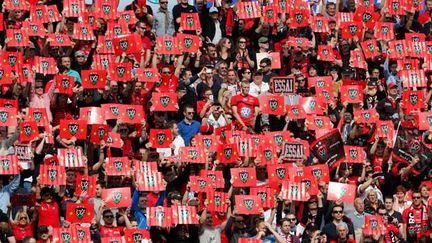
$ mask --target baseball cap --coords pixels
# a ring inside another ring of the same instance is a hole
[[[260,37],[258,40],[259,43],[267,43],[268,42],[268,38],[266,37]]]
[[[179,83],[176,90],[178,92],[182,91],[186,92],[187,90],[187,89],[184,83]]]
[[[217,8],[213,6],[213,8],[212,6],[209,10],[209,14],[210,13],[218,12],[218,9]]]
[[[387,85],[388,89],[397,88],[397,87],[396,83],[392,82],[391,82]]]
[[[83,51],[79,50],[75,52],[74,55],[75,57],[80,56],[85,56],[85,53]]]

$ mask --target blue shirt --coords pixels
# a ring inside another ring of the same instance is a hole
[[[191,124],[187,124],[183,119],[182,121],[178,123],[178,126],[179,132],[184,141],[185,145],[186,146],[190,146],[190,139],[199,132],[200,126],[201,126],[200,122],[196,121],[192,121],[192,123]]]
[[[73,70],[69,70],[67,73],[67,75],[72,76],[76,79],[74,80],[76,83],[80,83],[81,85],[81,80],[80,75],[77,71]]]

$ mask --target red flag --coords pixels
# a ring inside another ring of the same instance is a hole
[[[228,193],[215,191],[211,191],[207,193],[208,198],[207,199],[207,210],[210,212],[227,212],[227,206],[226,202],[229,198],[228,197]]]
[[[343,85],[341,89],[341,102],[342,104],[346,102],[351,103],[358,103],[363,102],[363,93],[359,85]]]
[[[378,122],[379,118],[378,111],[377,113],[376,109],[360,110],[358,109],[354,111],[354,120],[358,123],[367,123],[369,124]]]
[[[153,92],[152,95],[152,102],[154,110],[155,111],[175,111],[176,113],[177,109],[176,105],[178,105],[177,96],[175,93],[163,93]]]
[[[106,203],[106,208],[115,208],[130,207],[131,205],[131,195],[130,188],[128,187],[124,187],[122,188],[121,188],[102,189],[102,198]]]
[[[305,119],[306,117],[306,113],[303,108],[303,107],[297,104],[298,105],[287,105],[286,108],[287,112],[287,116],[291,119],[295,120],[296,119]]]
[[[285,200],[298,201],[307,201],[310,197],[310,196],[306,189],[306,184],[301,182],[286,181],[282,183],[282,188],[281,190],[283,199]]]
[[[55,46],[62,47],[67,47],[72,46],[72,42],[68,35],[64,34],[48,34],[48,36],[49,42],[51,47]]]
[[[6,65],[11,67],[16,72],[21,72],[21,71],[23,67],[23,53],[19,52],[9,52],[6,51],[2,52],[1,56],[3,60],[3,65]]]
[[[246,2],[238,2],[237,5],[237,15],[239,19],[249,19],[260,18],[261,16],[260,10],[260,6],[258,2],[254,1],[250,1]]]
[[[232,168],[230,169],[231,173],[231,176],[233,179],[232,187],[252,187],[256,186],[257,181],[256,178],[256,168]]]
[[[8,47],[26,47],[30,46],[29,40],[29,36],[27,32],[27,31],[22,30],[18,29],[7,29],[6,31],[6,35],[9,40],[9,41],[7,44]]]
[[[172,134],[170,129],[150,129],[150,135],[149,139],[152,144],[152,147],[155,148],[168,148],[172,142],[173,141]]]
[[[88,176],[78,175],[76,179],[75,190],[75,194],[80,196],[83,191],[86,192],[87,197],[91,198],[92,197],[96,196],[96,177],[94,176]]]
[[[250,193],[251,195],[255,195],[260,197],[262,206],[266,209],[273,208],[274,208],[276,202],[277,196],[277,190],[273,188],[264,186],[260,186],[262,187],[254,187],[250,189]]]
[[[168,36],[158,36],[156,40],[156,44],[158,49],[158,53],[161,54],[170,54],[175,55],[180,54],[180,51],[178,47],[178,40],[176,37]]]
[[[394,28],[394,24],[390,22],[377,22],[375,27],[374,36],[376,39],[381,40],[387,40],[387,41],[395,39]]]
[[[20,168],[18,163],[18,159],[16,155],[3,155],[5,156],[0,156],[0,175],[16,175],[20,174]]]
[[[73,137],[74,137],[79,140],[84,140],[86,139],[87,131],[87,125],[86,121],[82,120],[67,120],[63,119],[61,120],[60,121],[60,137],[62,138],[69,139]]]
[[[80,0],[64,0],[63,3],[63,16],[66,17],[78,17],[82,16],[85,11],[85,2]]]
[[[121,117],[121,112],[123,109],[123,105],[119,104],[109,103],[111,104],[102,104],[101,107],[101,113],[105,115],[104,116],[106,120],[115,119],[120,119]]]
[[[83,159],[83,155],[82,150],[81,148],[59,148],[58,151],[58,155],[59,165],[66,167],[73,168],[81,168],[86,166],[86,164]]]
[[[165,186],[162,173],[157,171],[153,171],[145,172],[137,171],[135,174],[137,187],[139,191],[151,191],[156,192],[165,190]]]
[[[126,10],[128,11],[123,11],[118,13],[118,15],[122,21],[123,21],[129,25],[135,25],[138,20],[135,15],[134,11],[132,10]]]
[[[106,54],[104,55],[94,55],[93,58],[94,68],[97,70],[108,70],[113,63],[115,62],[114,57],[114,55],[110,54]]]
[[[35,56],[34,58],[34,62],[36,70],[36,73],[39,73],[45,75],[49,75],[47,74],[53,75],[57,74],[56,66],[57,66],[54,58],[48,57],[43,57]]]
[[[107,29],[106,34],[107,36],[111,36],[116,37],[122,35],[126,35],[130,34],[128,26],[126,22],[119,22],[109,21],[107,25]]]
[[[381,138],[389,138],[392,142],[394,135],[395,132],[393,124],[391,121],[379,121],[377,124],[377,126],[376,135]]]
[[[383,234],[385,229],[385,225],[383,222],[382,216],[378,215],[365,215],[365,223],[363,229],[363,233],[366,237],[367,234],[368,236],[375,235],[381,235]]]
[[[403,70],[398,73],[400,77],[403,81],[403,87],[406,88],[415,88],[413,87],[419,88],[423,88],[427,87],[427,79],[425,75],[424,70]]]
[[[362,23],[356,22],[345,22],[347,23],[343,23],[341,27],[342,31],[342,36],[341,34],[342,39],[344,39],[348,40],[354,38],[355,36],[359,39],[362,39],[364,28]]]
[[[93,124],[92,127],[90,137],[90,142],[95,144],[99,144],[99,146],[102,142],[102,141],[106,142],[108,138],[109,129],[108,125],[104,124]]]
[[[54,186],[66,185],[66,176],[65,168],[62,166],[52,166],[41,164],[40,167],[40,183],[41,185]]]
[[[199,147],[202,146],[204,147],[202,148],[209,150],[207,151],[216,152],[217,150],[217,148],[220,141],[220,139],[218,136],[214,135],[203,135],[199,134],[195,136],[196,142]]]
[[[18,105],[18,100],[14,99],[6,99],[0,98],[0,107],[13,108],[17,109],[19,108]]]
[[[423,108],[425,108],[425,91],[423,90],[411,91],[413,90],[404,90],[402,95],[403,109],[409,112],[419,110]]]
[[[404,70],[419,70],[419,60],[417,59],[406,59],[404,60],[398,59],[397,62],[398,67],[400,67]]]
[[[345,159],[344,161],[348,163],[364,163],[365,159],[365,153],[363,148],[362,147],[354,146],[346,146],[345,144],[344,148],[345,152]]]
[[[236,162],[239,157],[239,155],[237,151],[236,144],[221,144],[218,146],[217,153],[217,160],[221,161],[219,162],[222,163],[236,163]]]
[[[260,103],[260,108],[262,113],[272,115],[284,115],[286,112],[284,108],[285,108],[284,100],[284,96],[276,95],[265,95],[260,97],[261,98]]]
[[[81,107],[79,111],[79,119],[87,121],[87,124],[100,124],[104,123],[105,119],[104,118],[105,112],[99,107]]]
[[[362,69],[367,69],[367,63],[365,59],[361,50],[357,49],[353,50],[351,50],[350,55],[350,61],[351,67]]]
[[[114,51],[113,38],[109,36],[98,36],[98,42],[97,49],[97,53],[102,54],[114,54]]]
[[[236,212],[237,214],[252,215],[260,214],[262,212],[260,212],[262,208],[261,199],[259,196],[255,195],[235,195],[235,206]]]
[[[191,191],[196,192],[209,192],[213,190],[212,185],[211,179],[207,177],[199,176],[189,176],[190,188]]]
[[[16,126],[17,124],[17,110],[16,108],[12,108],[0,107],[0,126],[6,126],[4,127],[12,126]]]
[[[196,211],[196,207],[192,206],[173,206],[171,207],[172,211],[173,223],[174,225],[185,224],[199,224],[199,216]]]
[[[135,124],[140,123],[141,123],[143,119],[145,119],[143,107],[142,105],[125,105],[121,111],[121,118],[123,123]]]
[[[269,23],[276,23],[278,18],[277,10],[275,5],[270,5],[266,6],[263,6],[262,15],[263,13],[264,22]]]
[[[380,18],[380,14],[374,11],[376,10],[372,9],[368,9],[362,6],[357,6],[356,11],[354,17],[354,21],[360,21],[364,23],[365,27],[369,29],[373,29],[374,28],[376,23],[378,22]]]
[[[122,148],[123,145],[121,137],[119,133],[109,132],[108,135],[106,142],[108,147],[121,148]]]
[[[0,84],[4,84],[8,85],[12,84],[12,80],[11,76],[12,72],[12,68],[11,67],[7,65],[4,65],[0,67]]]
[[[429,130],[432,125],[432,112],[419,112],[418,114],[417,112],[418,118],[419,130]]]
[[[258,147],[257,151],[258,157],[260,160],[260,165],[265,165],[278,164],[277,149],[276,145],[272,144],[260,144]]]
[[[291,9],[290,14],[290,26],[295,27],[305,27],[309,25],[309,18],[310,14],[307,9],[299,9],[295,8],[297,9]]]
[[[144,82],[147,84],[157,82],[159,82],[160,78],[160,76],[159,72],[157,68],[137,68],[136,71],[136,75],[138,79],[138,81],[143,82]],[[152,94],[154,94],[153,92]]]
[[[274,183],[281,183],[286,180],[288,180],[289,176],[288,169],[289,165],[287,164],[278,164],[276,165],[271,165],[267,166],[268,176],[269,182]]]
[[[129,62],[127,63],[110,63],[111,72],[110,75],[111,80],[119,81],[124,82],[128,82],[132,80],[132,76],[131,72],[132,68],[132,64]]]
[[[223,188],[224,188],[225,184],[224,178],[222,172],[222,171],[205,170],[201,170],[200,172],[200,176],[205,176],[211,179],[212,185],[212,187],[216,189]]]
[[[356,185],[341,183],[333,182],[329,182],[328,192],[327,199],[333,201],[340,200],[347,203],[353,203],[356,193]]]
[[[106,171],[106,175],[111,176],[129,176],[131,172],[130,169],[130,163],[127,157],[108,157],[108,162],[107,162],[105,167]]]
[[[200,40],[199,36],[195,35],[186,34],[178,33],[177,35],[178,41],[178,45],[180,49],[184,52],[192,53],[196,53],[199,49]]]
[[[124,237],[126,242],[134,242],[132,243],[139,242],[145,242],[146,240],[149,241],[150,239],[150,233],[148,230],[140,229],[125,229],[124,232]]]
[[[335,61],[335,55],[331,46],[329,45],[318,45],[318,52],[317,59],[321,61],[327,62],[331,62]]]
[[[323,16],[312,16],[311,19],[311,27],[313,32],[320,33],[329,33],[330,31],[330,30],[327,18]]]
[[[117,36],[113,38],[113,42],[114,52],[116,56],[121,56],[123,52],[124,53],[129,54],[139,53],[142,45],[141,42],[141,38],[139,35],[135,34],[131,34],[127,35],[123,35]]]
[[[66,206],[66,220],[72,223],[91,223],[92,220],[94,216],[94,208],[93,204],[83,203],[67,203]]]
[[[361,46],[366,59],[370,59],[376,57],[380,55],[380,51],[378,46],[376,40],[368,40],[361,42]]]
[[[317,195],[319,191],[318,186],[318,182],[314,176],[310,175],[305,175],[301,176],[295,176],[294,178],[294,182],[298,182],[303,184],[305,185],[306,195],[308,195],[312,196]]]
[[[241,157],[256,157],[257,155],[256,147],[254,142],[250,136],[245,134],[241,136],[243,137],[236,138],[238,137],[230,139],[233,143],[237,145],[237,147],[238,155]]]
[[[82,87],[85,89],[104,89],[106,84],[106,72],[103,70],[82,70],[81,73],[82,83]]]
[[[180,150],[180,156],[182,160],[182,161],[192,163],[197,163],[201,164],[206,162],[206,155],[202,147],[181,147]]]
[[[146,212],[147,218],[148,216],[148,220],[147,224],[150,226],[165,227],[163,228],[171,227],[173,223],[172,212],[171,208],[158,206],[159,207],[147,207]]]
[[[198,13],[181,13],[180,28],[187,31],[195,31],[201,28],[201,26],[199,18]]]
[[[339,28],[345,23],[349,22],[353,22],[354,18],[354,13],[350,12],[351,13],[343,12],[338,12],[336,18],[336,23]]]
[[[69,96],[72,96],[73,92],[73,89],[75,85],[74,77],[73,76],[65,75],[56,75],[56,86],[58,90],[58,93],[63,94],[65,94]]]
[[[36,122],[32,121],[28,122],[20,122],[20,130],[19,141],[22,142],[28,142],[33,140],[39,137],[38,127],[37,126]]]
[[[305,174],[308,174],[314,176],[318,182],[322,181],[326,183],[327,183],[330,181],[330,177],[329,168],[327,164],[321,164],[317,165],[309,166],[305,167]]]
[[[91,242],[91,238],[90,229],[89,227],[84,227],[79,225],[79,224],[76,224],[72,225],[73,238],[77,240],[77,243],[87,243]]]

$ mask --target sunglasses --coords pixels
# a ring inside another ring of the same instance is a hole
[[[414,199],[420,199],[422,197],[419,196],[417,197],[411,197]]]
[[[196,112],[187,112],[188,115],[192,115]]]
[[[288,220],[292,222],[296,221],[296,218],[288,218]]]
[[[79,58],[84,58],[86,56],[80,55],[75,57]]]
[[[344,212],[342,211],[333,211],[334,214],[342,214]]]
[[[105,215],[104,218],[114,218],[114,216],[112,215]]]
[[[19,220],[26,220],[28,218],[24,217],[20,217]]]
[[[43,86],[35,86],[35,89],[43,88]]]
[[[242,44],[246,44],[246,41],[240,41],[237,43]]]
[[[162,74],[171,74],[171,72],[169,71],[165,71],[167,72],[162,72]]]

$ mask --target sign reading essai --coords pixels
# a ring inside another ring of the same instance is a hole
[[[307,158],[309,155],[309,145],[307,141],[301,140],[297,141],[291,141],[283,144],[283,155],[284,159],[291,160],[303,160],[305,155]]]
[[[293,76],[287,76],[283,77],[272,77],[270,83],[270,87],[271,93],[276,94],[285,93],[294,93],[295,91],[295,86],[294,88],[295,81],[295,77]]]

